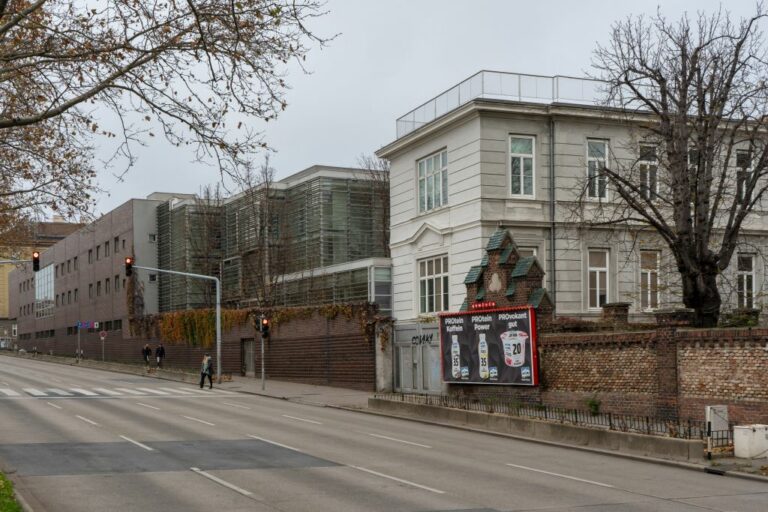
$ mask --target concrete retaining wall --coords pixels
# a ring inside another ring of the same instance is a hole
[[[701,441],[670,438],[588,428],[571,425],[533,420],[503,415],[433,406],[406,403],[380,399],[370,398],[368,404],[371,410],[426,420],[466,426],[489,431],[526,437],[538,440],[562,443],[651,457],[678,461],[695,462],[702,461],[704,457],[704,447]]]

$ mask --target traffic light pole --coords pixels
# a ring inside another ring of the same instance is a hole
[[[221,286],[220,279],[216,277],[198,274],[162,269],[141,266],[132,264],[132,269],[138,269],[161,273],[183,276],[214,281],[216,288],[216,351],[217,381],[220,385],[222,381],[221,372]]]

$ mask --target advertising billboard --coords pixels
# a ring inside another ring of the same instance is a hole
[[[443,382],[450,383],[513,385],[535,386],[539,384],[537,340],[534,308],[526,307],[518,307],[439,314],[442,369]]]

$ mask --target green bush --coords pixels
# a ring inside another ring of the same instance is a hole
[[[12,484],[1,472],[0,474],[0,512],[20,512],[22,511],[21,507],[15,499]]]

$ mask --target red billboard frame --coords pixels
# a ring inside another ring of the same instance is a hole
[[[482,385],[513,386],[534,387],[540,385],[539,372],[538,333],[535,307],[529,306],[519,306],[499,307],[487,309],[480,309],[457,312],[446,312],[438,313],[439,318],[447,317],[466,316],[475,315],[479,313],[498,313],[503,312],[527,310],[529,314],[531,334],[531,348],[533,372],[532,384],[499,383],[483,382],[448,382],[444,381],[442,383],[462,385]],[[445,367],[445,362],[443,356],[443,325],[440,320],[438,324],[440,344],[440,352],[441,376],[444,375]]]

